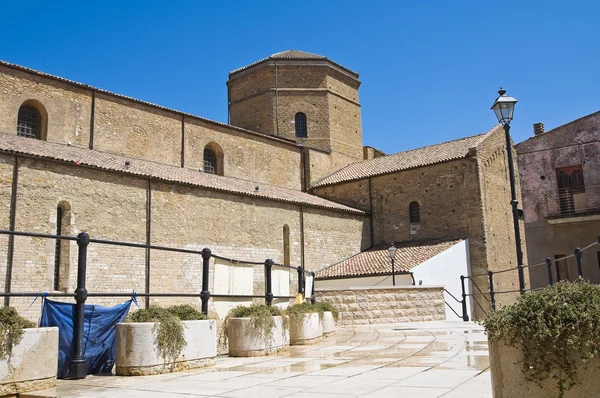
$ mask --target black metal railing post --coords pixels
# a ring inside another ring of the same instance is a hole
[[[272,268],[274,263],[272,259],[269,259],[265,260],[265,275],[266,287],[265,302],[267,306],[271,306],[273,301],[272,284]]]
[[[301,265],[297,267],[298,279],[298,293],[302,294],[304,297],[304,271]]]
[[[315,291],[315,272],[311,272],[312,280],[311,298],[311,304],[315,304],[316,300]]]
[[[203,264],[202,277],[202,289],[200,295],[202,303],[202,312],[208,316],[208,303],[210,298],[209,285],[209,270],[211,254],[211,250],[205,247],[202,251]]]
[[[468,322],[469,320],[469,316],[467,310],[467,303],[466,299],[467,295],[466,296],[465,281],[465,276],[461,275],[460,280],[461,278],[462,298],[461,304],[462,306],[462,317],[463,321]]]
[[[583,266],[582,261],[582,252],[580,248],[578,246],[575,250],[574,248],[574,253],[576,258],[578,271],[578,275],[582,278],[584,278]]]
[[[552,259],[549,257],[547,257],[546,260],[547,269],[548,273],[549,285],[551,286],[555,283],[553,282],[552,265]]]
[[[70,379],[84,379],[87,375],[87,362],[84,356],[84,312],[85,302],[87,298],[86,281],[87,250],[90,240],[89,236],[86,232],[82,232],[77,235],[78,256],[77,286],[75,292],[76,307],[75,308],[74,331],[73,337],[74,339],[74,356],[70,364]]]
[[[494,288],[493,281],[493,271],[488,271],[489,285],[489,290],[491,307],[493,311],[496,311],[496,305]]]

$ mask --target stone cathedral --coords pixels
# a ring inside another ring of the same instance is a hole
[[[408,245],[443,239],[467,239],[472,272],[514,267],[512,224],[510,213],[506,156],[502,128],[435,145],[390,155],[362,144],[361,111],[358,74],[326,57],[295,50],[275,54],[229,73],[228,88],[229,124],[214,121],[13,64],[0,62],[0,229],[66,235],[87,231],[92,237],[201,250],[204,246],[225,257],[259,262],[268,259],[317,271],[364,252],[395,244]],[[202,259],[181,254],[89,245],[88,291],[151,291],[155,292],[199,292]],[[36,238],[0,235],[0,288],[6,291],[74,291],[78,246]],[[26,309],[30,299],[12,299],[11,305]],[[495,283],[514,287],[516,281],[507,277]]]

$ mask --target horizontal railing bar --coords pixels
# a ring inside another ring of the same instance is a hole
[[[26,292],[0,292],[0,297],[36,297],[40,296],[41,297],[45,296],[52,297],[75,297],[75,293],[70,293],[48,292],[38,293]]]
[[[7,235],[19,236],[34,237],[53,239],[67,240],[76,241],[77,237],[76,236],[60,235],[45,234],[39,233],[24,232],[18,231],[0,230],[0,234]]]
[[[105,293],[89,292],[86,297],[131,297],[135,296],[142,297],[200,297],[200,293],[153,293],[109,292]],[[45,292],[37,293],[31,292],[0,292],[0,297],[75,297],[75,293]],[[217,294],[211,294],[210,298],[266,298],[266,295],[239,295]],[[277,295],[272,298],[281,299],[295,299],[295,296],[277,296]]]

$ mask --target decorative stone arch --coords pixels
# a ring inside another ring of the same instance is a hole
[[[204,172],[224,176],[224,161],[223,163],[224,156],[223,151],[220,145],[215,142],[210,142],[204,147],[203,156],[203,168]]]
[[[42,103],[35,99],[29,99],[22,103],[17,111],[17,121],[16,125],[17,135],[43,140],[47,140],[47,136],[48,114],[46,109]]]

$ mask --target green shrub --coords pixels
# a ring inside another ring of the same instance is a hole
[[[25,328],[33,328],[37,326],[32,322],[20,316],[14,307],[0,307],[0,360],[10,361],[12,355],[12,351],[15,346],[19,344],[22,339],[24,331],[22,330]]]
[[[556,380],[560,397],[577,383],[576,371],[579,363],[598,356],[600,348],[600,287],[580,280],[573,282],[561,282],[538,291],[528,293],[520,297],[516,303],[491,314],[482,322],[490,341],[501,341],[522,351],[524,356],[523,371],[526,379],[538,383],[552,376]]]
[[[140,322],[156,322],[154,329],[155,337],[155,345],[159,354],[163,359],[165,363],[174,363],[187,343],[185,342],[183,326],[181,321],[194,320],[203,320],[208,318],[205,315],[189,305],[177,305],[166,308],[155,306],[151,306],[146,309],[140,309],[130,314],[127,320],[130,322],[142,323]]]
[[[339,316],[339,312],[337,308],[331,304],[326,302],[316,302],[313,306],[319,309],[317,310],[321,312],[326,312],[328,311],[332,313],[334,320],[338,320]]]
[[[229,318],[249,318],[251,319],[250,323],[253,329],[258,332],[262,332],[263,338],[268,339],[275,324],[272,316],[281,316],[283,320],[283,327],[288,330],[289,326],[289,321],[282,310],[274,306],[269,306],[262,304],[253,304],[248,306],[241,305],[234,308],[230,311],[224,320],[222,331],[220,338],[226,338]]]

